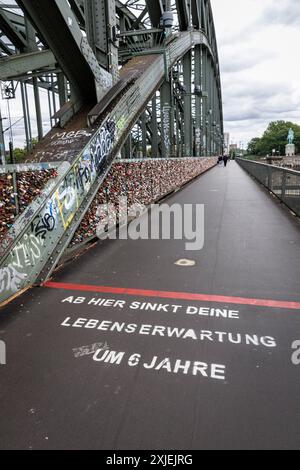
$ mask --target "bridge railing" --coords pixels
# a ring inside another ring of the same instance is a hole
[[[296,214],[300,217],[300,172],[293,170],[261,163],[239,158],[237,160],[241,167],[257,180],[271,192],[275,195]]]
[[[47,170],[56,169],[60,166],[61,162],[54,162],[48,163],[31,163],[25,164],[27,163],[21,164],[10,164],[2,166],[0,166],[0,175],[12,174],[13,173],[34,172],[39,172],[43,170]]]

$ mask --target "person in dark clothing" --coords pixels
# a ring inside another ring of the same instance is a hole
[[[220,164],[223,160],[223,156],[220,155],[218,158],[218,164]]]
[[[228,156],[226,155],[225,154],[223,158],[224,164],[225,168],[226,167],[228,162]]]

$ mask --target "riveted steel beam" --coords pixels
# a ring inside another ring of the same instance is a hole
[[[196,157],[201,157],[201,144],[202,132],[201,128],[202,118],[201,114],[202,112],[202,100],[201,93],[203,97],[202,73],[202,54],[201,56],[202,50],[201,45],[196,45],[195,48],[195,91],[196,87],[200,87],[202,93],[198,92],[195,97],[195,153]]]
[[[85,17],[83,9],[83,7],[78,0],[69,0],[71,7],[75,15],[80,26],[84,27],[85,25]]]
[[[177,8],[179,25],[181,31],[185,31],[188,30],[190,23],[190,17],[191,9],[190,11],[191,6],[190,1],[192,0],[176,0],[176,4]]]
[[[53,54],[49,49],[44,51],[39,51],[25,54],[21,54],[13,55],[7,58],[0,59],[0,80],[12,79],[16,79],[18,76],[23,75],[29,72],[42,69],[46,67],[52,67],[56,64],[56,60]]]
[[[18,3],[26,13],[35,27],[40,33],[56,57],[63,71],[70,81],[75,92],[78,100],[85,102],[95,103],[105,92],[112,84],[112,78],[110,74],[101,68],[87,40],[83,35],[78,24],[74,14],[66,0],[45,0],[41,2],[37,0],[17,0]]]
[[[153,27],[159,27],[160,23],[164,10],[163,5],[161,0],[146,0],[146,4],[148,9],[150,19]]]
[[[172,131],[172,127],[173,121],[171,125],[172,117],[172,104],[171,89],[171,85],[170,81],[165,81],[162,86],[160,94],[161,96],[161,123],[162,145],[162,158],[170,158],[172,151],[173,142]]]
[[[185,88],[184,99],[184,143],[185,141],[184,150],[184,157],[191,157],[193,152],[193,148],[192,135],[193,131],[192,114],[192,104],[191,95],[192,87],[191,89],[192,69],[192,65],[191,50],[185,54],[183,60],[183,64],[184,84]]]
[[[2,9],[0,9],[0,29],[14,45],[20,52],[24,51],[26,47],[27,43],[25,37],[16,27],[9,18],[6,12]]]
[[[194,28],[198,30],[201,29],[201,4],[202,0],[191,0],[192,14],[192,21]]]

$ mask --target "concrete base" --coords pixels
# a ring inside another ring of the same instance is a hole
[[[287,144],[286,147],[286,156],[295,156],[295,144]]]

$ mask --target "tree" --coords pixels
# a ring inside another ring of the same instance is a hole
[[[27,153],[27,151],[26,149],[16,148],[14,150],[14,159],[16,164],[21,163],[22,163]]]
[[[27,146],[23,147],[25,148],[15,148],[14,151],[14,159],[16,164],[24,162],[26,156],[28,155]],[[32,139],[32,144],[33,148],[37,145],[38,141],[37,137]]]
[[[295,134],[295,138],[294,142],[296,149],[300,150],[300,126],[296,124],[291,122],[281,121],[274,121],[269,124],[266,130],[261,138],[256,138],[251,140],[248,146],[248,153],[250,154],[264,156],[268,154],[271,154],[274,149],[279,152],[280,155],[285,155],[285,147],[287,143],[287,137],[289,129],[292,128]]]
[[[258,155],[259,153],[259,144],[261,139],[259,138],[253,138],[249,143],[248,145],[247,152],[248,155]]]

